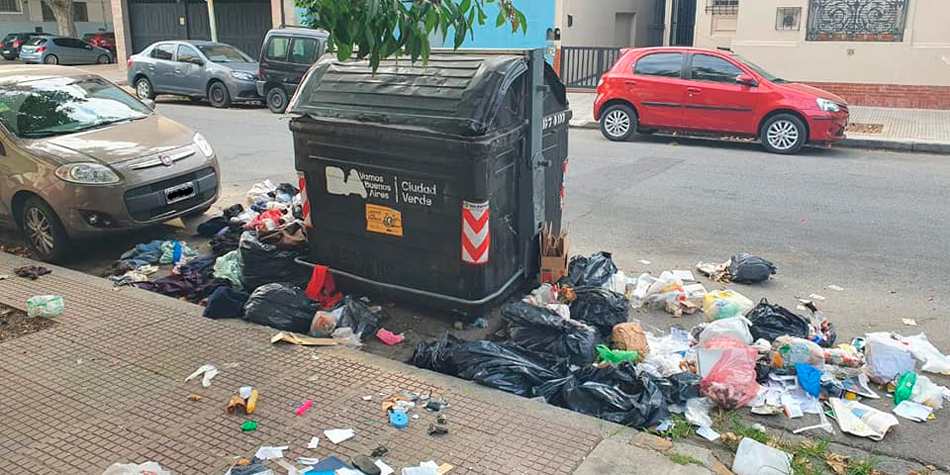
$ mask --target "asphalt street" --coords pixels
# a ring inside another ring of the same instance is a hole
[[[571,237],[572,253],[587,254],[601,250],[611,251],[617,264],[630,276],[669,269],[692,269],[700,261],[723,262],[737,252],[760,254],[778,265],[777,278],[761,286],[732,286],[755,302],[763,297],[794,310],[798,298],[816,294],[826,297],[820,306],[836,324],[841,342],[870,331],[925,332],[937,347],[950,352],[950,334],[947,330],[950,265],[950,223],[947,212],[950,201],[950,157],[847,149],[807,149],[799,156],[778,156],[764,153],[758,145],[651,136],[626,143],[607,142],[598,131],[571,130],[565,218]],[[216,150],[221,164],[223,193],[216,209],[243,201],[244,193],[256,180],[296,181],[289,120],[254,105],[222,110],[187,102],[161,101],[157,111],[204,134]],[[934,442],[950,436],[950,410],[943,410],[933,422],[918,425],[902,419],[901,426],[881,443],[837,436],[840,442],[895,457],[950,468],[950,453],[935,450]],[[89,246],[88,251],[67,266],[92,271],[118,256],[117,251],[154,237],[189,234],[164,227]],[[676,319],[658,310],[636,314],[646,324],[663,330],[674,324],[688,329],[701,321],[699,314]],[[817,422],[776,417],[759,421],[779,427],[800,427]],[[903,325],[902,318],[915,319],[917,327]],[[709,289],[720,285],[702,279]]]

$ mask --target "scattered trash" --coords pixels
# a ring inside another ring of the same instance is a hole
[[[917,422],[926,422],[932,414],[934,409],[930,407],[907,400],[905,400],[896,405],[892,410],[893,413],[901,417]]]
[[[409,426],[409,420],[407,414],[404,412],[394,411],[389,411],[389,420],[391,425],[396,428],[401,429]]]
[[[243,318],[248,321],[286,331],[306,334],[309,330],[316,311],[320,309],[320,304],[312,300],[301,291],[287,284],[274,283],[263,285],[252,292],[245,306],[245,314]]]
[[[313,436],[309,442],[307,446],[307,448],[311,449],[315,449],[318,448],[319,444],[319,440],[320,440],[318,436]]]
[[[731,470],[737,475],[782,475],[793,473],[791,465],[792,455],[778,449],[772,448],[749,437],[743,437],[739,444]]]
[[[913,319],[904,318],[903,317],[902,322],[904,325],[913,326],[917,326],[917,324],[915,320]]]
[[[731,282],[750,284],[764,282],[777,272],[774,263],[760,257],[744,253],[739,253],[731,258],[728,269]]]
[[[553,231],[551,223],[545,223],[540,236],[540,250],[541,254],[540,273],[540,282],[543,284],[553,284],[557,282],[568,274],[568,247],[569,243],[566,230],[562,230],[559,234],[555,235]]]
[[[385,455],[389,452],[388,448],[382,445],[379,445],[378,447],[371,452],[371,457],[377,458]]]
[[[401,334],[395,334],[381,327],[376,333],[377,338],[387,345],[392,346],[402,342],[404,339],[404,335],[400,333]]]
[[[191,401],[201,401],[203,398],[203,396],[196,394],[190,394],[187,398]]]
[[[324,431],[324,434],[331,443],[338,444],[342,442],[354,437],[355,433],[353,429],[330,429]]]
[[[53,295],[41,295],[31,297],[26,301],[27,313],[28,317],[33,318],[50,318],[58,316],[62,314],[64,310],[64,301],[61,296]]]
[[[308,398],[307,400],[302,403],[300,407],[298,407],[295,411],[296,416],[301,416],[313,405],[314,401],[312,398]]]
[[[254,421],[245,421],[241,426],[241,430],[244,432],[250,432],[256,430],[258,427],[258,423]]]
[[[843,287],[836,285],[828,285],[826,288],[830,290],[837,291],[843,291],[844,289]]]
[[[568,271],[568,275],[562,279],[559,283],[573,288],[582,287],[603,287],[618,270],[612,259],[611,253],[607,252],[599,252],[590,257],[576,256],[571,258]]]
[[[381,468],[370,458],[364,455],[358,455],[351,458],[351,462],[362,474],[369,475],[381,475]]]
[[[684,414],[687,421],[691,424],[700,427],[711,427],[713,423],[712,419],[708,413],[716,406],[714,402],[708,398],[704,397],[697,398],[692,398],[686,401],[685,410]]]
[[[650,261],[645,259],[641,259],[638,261],[640,264],[647,265],[652,265],[652,261]]]
[[[633,351],[644,357],[648,356],[649,350],[649,345],[645,334],[640,324],[636,322],[624,322],[614,326],[612,332],[612,340],[615,346],[618,350]]]
[[[867,365],[867,374],[872,381],[881,384],[889,383],[902,374],[915,371],[915,360],[908,348],[892,338],[889,333],[870,333],[865,337]]]
[[[757,351],[748,346],[740,340],[731,338],[716,338],[704,342],[701,349],[697,353],[700,371],[702,375],[701,393],[721,407],[728,409],[734,409],[745,405],[755,399],[759,391],[760,387],[756,381],[756,368]]]
[[[856,401],[847,401],[836,398],[830,398],[829,400],[837,422],[842,431],[861,437],[866,437],[877,441],[882,440],[891,427],[900,424],[894,416],[862,404]]]
[[[752,301],[739,293],[731,290],[722,290],[707,293],[704,297],[703,304],[703,310],[706,321],[709,322],[720,319],[744,315],[755,306]]]
[[[185,382],[187,382],[199,376],[199,375],[203,375],[202,380],[202,387],[210,387],[212,380],[219,372],[214,365],[207,364],[201,366],[194,372],[186,378],[185,377]]]
[[[24,278],[28,278],[32,280],[37,280],[39,277],[53,273],[51,270],[45,267],[33,265],[26,265],[28,266],[19,267],[14,269],[14,273],[18,276]]]
[[[585,323],[594,327],[603,335],[611,333],[614,325],[626,322],[631,304],[629,300],[622,294],[598,287],[582,287],[573,289],[576,296],[575,300],[570,304],[571,317],[575,320]]]
[[[709,441],[715,441],[722,437],[721,435],[713,430],[710,426],[701,426],[696,430],[696,434],[700,436]]]
[[[419,466],[411,467],[406,467],[402,468],[402,475],[442,475],[444,474],[439,472],[440,466],[433,461],[422,462]]]
[[[318,464],[320,460],[318,458],[314,457],[298,457],[296,460],[297,463],[301,465],[307,465],[309,466]]]
[[[362,399],[364,401],[371,401],[372,399],[372,395],[366,395],[368,396],[363,396]]]
[[[692,272],[688,270],[672,270],[671,272],[673,277],[678,280],[686,282],[690,281],[694,281],[696,280]]]
[[[256,459],[265,460],[279,459],[283,458],[283,451],[288,449],[290,446],[261,446],[257,451],[255,455]]]
[[[921,371],[950,375],[950,357],[942,353],[934,346],[930,343],[925,334],[921,333],[917,335],[899,338],[900,343],[904,345],[914,358],[921,363]]]
[[[377,459],[374,463],[379,469],[380,471],[379,475],[390,475],[396,472],[395,470],[381,460]]]
[[[110,466],[104,471],[102,475],[172,475],[172,472],[164,469],[156,462],[147,462],[140,464],[131,463],[127,464],[122,464],[116,463]]]
[[[450,433],[447,424],[447,420],[444,414],[439,414],[435,423],[431,423],[427,431],[428,435],[432,436],[437,435],[442,435]]]
[[[246,399],[246,414],[252,415],[256,409],[257,403],[259,397],[259,393],[257,389],[252,389],[249,395]]]
[[[805,317],[793,313],[781,306],[771,304],[764,297],[746,316],[752,324],[751,331],[754,339],[764,339],[772,341],[781,336],[786,335],[801,338],[808,338],[810,329],[809,320]]]
[[[900,376],[897,381],[894,393],[894,403],[897,404],[910,399],[915,385],[917,381],[917,373],[913,372],[907,372]]]
[[[816,294],[811,294],[807,297],[812,300],[822,301],[826,300],[826,297]]]
[[[809,394],[816,398],[820,396],[822,372],[809,364],[802,364],[800,363],[795,365],[799,385]]]
[[[228,401],[226,405],[226,412],[233,414],[239,411],[246,413],[247,409],[245,399],[238,395],[232,395]]]
[[[612,364],[619,364],[623,362],[628,362],[632,364],[636,364],[639,357],[638,353],[635,351],[611,350],[607,345],[598,345],[596,349],[600,360]]]
[[[788,336],[782,336],[775,339],[769,357],[773,371],[779,374],[795,374],[797,365],[801,364],[810,365],[820,371],[824,366],[825,351],[816,344],[805,339]]]
[[[340,340],[329,338],[323,338],[301,337],[289,332],[280,332],[271,337],[270,342],[273,344],[282,341],[287,343],[305,346],[333,346],[346,344],[345,340]]]
[[[508,324],[508,334],[511,340],[526,350],[550,353],[560,358],[569,358],[573,364],[582,365],[593,362],[597,354],[596,347],[601,338],[598,331],[593,327],[578,321],[564,318],[550,309],[533,305],[522,301],[515,301],[504,305],[501,310],[502,317]]]

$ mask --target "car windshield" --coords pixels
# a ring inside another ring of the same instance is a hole
[[[94,33],[88,33],[83,36],[83,40],[87,42],[89,42],[96,37],[96,34]]]
[[[45,42],[47,38],[41,37],[35,37],[30,40],[27,44],[33,46],[39,45]]]
[[[734,55],[733,57],[738,60],[770,82],[780,83],[787,82],[786,80],[778,77],[770,73],[761,67],[754,63],[744,58],[739,55]]]
[[[0,87],[0,121],[9,131],[22,138],[37,138],[67,134],[120,122],[145,118],[152,114],[150,109],[119,88],[99,78],[84,78],[61,77],[19,83]]]
[[[218,63],[249,62],[253,61],[249,56],[237,49],[229,45],[213,44],[205,44],[203,45],[196,45],[199,49],[210,61]]]

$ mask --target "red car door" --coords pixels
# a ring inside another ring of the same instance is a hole
[[[683,104],[687,82],[682,77],[684,54],[677,52],[658,52],[648,54],[637,59],[632,69],[632,73],[624,76],[625,86],[638,109],[640,126],[678,128],[682,120]]]
[[[737,77],[748,73],[731,61],[723,57],[694,52],[688,60],[688,84],[686,88],[683,122],[686,128],[697,130],[751,134],[756,133],[755,112],[759,94],[757,87],[737,83]]]

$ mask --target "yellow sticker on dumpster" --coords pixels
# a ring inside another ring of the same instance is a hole
[[[403,232],[401,216],[401,212],[387,207],[371,204],[366,204],[366,213],[367,231],[403,237]]]

